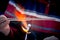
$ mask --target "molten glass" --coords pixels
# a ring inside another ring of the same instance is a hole
[[[25,28],[27,28],[26,16],[26,15],[21,12],[20,12],[17,10],[15,10],[15,15],[18,21],[21,21],[24,26],[25,27],[23,28],[22,26],[22,28],[24,32],[28,32],[26,31],[28,30],[24,29]]]

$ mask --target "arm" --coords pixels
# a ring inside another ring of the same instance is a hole
[[[21,25],[19,26],[18,24],[20,23],[16,24],[15,22],[16,25],[12,24],[15,25],[12,27],[8,24],[10,24],[10,21],[3,15],[1,15],[0,18],[0,32],[1,32],[7,37],[11,39],[16,39],[14,38],[19,39],[17,38],[22,39],[24,39],[25,34],[26,33],[22,32]],[[20,27],[18,28],[16,28],[14,26],[19,27],[18,26]]]
[[[0,15],[0,32],[1,32],[6,35],[8,35],[10,31],[9,23],[11,22],[3,15]]]

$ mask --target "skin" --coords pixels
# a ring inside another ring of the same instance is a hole
[[[1,32],[7,36],[9,34],[10,30],[9,24],[10,22],[6,16],[2,15],[0,15],[0,32]],[[32,32],[27,32],[25,33],[30,34]],[[23,31],[25,32],[24,29]],[[28,31],[28,30],[27,29],[27,31]]]
[[[2,15],[0,15],[0,32],[1,32],[7,36],[9,34],[10,30],[9,24],[10,22],[7,18],[6,16]]]

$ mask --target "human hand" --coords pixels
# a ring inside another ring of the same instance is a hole
[[[6,16],[2,15],[0,15],[0,32],[4,30],[4,28],[5,30],[8,24],[9,26],[10,21],[8,20]]]
[[[60,40],[58,38],[54,36],[49,36],[51,37],[47,37],[42,40]]]

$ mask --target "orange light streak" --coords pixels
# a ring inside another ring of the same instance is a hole
[[[26,15],[25,14],[22,14],[22,12],[19,12],[18,10],[15,10],[15,15],[18,21],[21,21],[24,26],[24,28],[22,27],[23,30],[24,32],[28,32],[27,28]],[[25,28],[25,29],[24,29]]]

